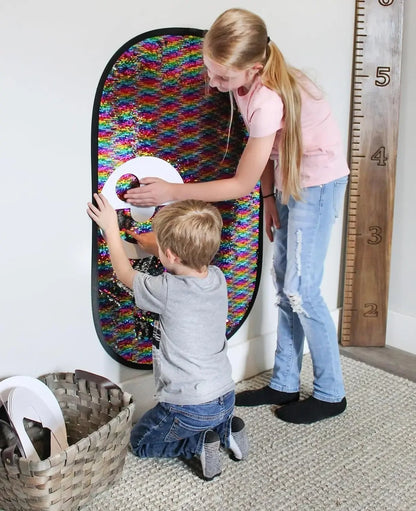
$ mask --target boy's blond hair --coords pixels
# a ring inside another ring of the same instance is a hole
[[[165,254],[168,248],[179,258],[184,265],[197,270],[201,270],[209,265],[219,249],[223,224],[221,215],[216,207],[211,204],[198,200],[184,200],[169,204],[158,211],[152,220],[152,228],[156,236],[160,248]]]

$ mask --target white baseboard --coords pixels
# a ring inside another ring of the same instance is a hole
[[[416,354],[416,317],[405,315],[389,310],[388,315],[386,333],[386,338],[385,345],[391,347],[396,348],[412,354]],[[339,317],[340,310],[337,311],[333,311],[332,314],[335,324],[338,324],[337,314]]]
[[[386,345],[414,354],[416,354],[416,317],[405,315],[392,311],[389,311],[388,315],[386,339]]]
[[[133,378],[120,383],[120,385],[124,391],[132,395],[135,403],[135,409],[133,415],[133,424],[148,410],[158,404],[154,397],[155,388],[153,372],[148,370],[144,371],[139,370],[137,376]]]
[[[385,345],[396,348],[412,354],[416,354],[416,317],[405,315],[389,310],[388,313]],[[338,317],[340,313],[340,310],[336,311],[332,311],[332,315],[336,325],[338,323]]]
[[[273,367],[274,359],[274,355],[276,344],[276,334],[275,332],[255,338],[234,345],[230,343],[228,354],[232,367],[232,375],[235,382],[239,382],[245,379],[252,377]]]

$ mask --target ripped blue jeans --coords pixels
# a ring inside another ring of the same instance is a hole
[[[147,412],[143,416],[134,426],[131,433],[130,440],[133,453],[139,457],[182,457],[188,459],[201,454],[206,431],[211,429],[217,432],[220,438],[221,445],[228,449],[230,445],[229,439],[231,432],[231,422],[234,409],[235,393],[232,391],[210,402],[197,405],[178,405],[161,402]]]
[[[342,208],[348,177],[347,176],[323,185],[310,187],[302,189],[302,201],[295,201],[291,196],[287,205],[282,204],[278,193],[276,201],[281,227],[274,232],[274,252],[273,265],[277,294],[277,304],[279,308],[275,360],[270,386],[276,390],[287,392],[298,392],[300,387],[300,377],[305,335],[307,340],[312,360],[314,377],[313,386],[313,396],[323,401],[332,402],[339,402],[345,396],[336,329],[328,308],[320,292],[325,258],[329,243],[332,227]]]

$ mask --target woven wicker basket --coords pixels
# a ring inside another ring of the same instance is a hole
[[[15,454],[7,454],[5,439],[0,438],[0,509],[6,511],[56,511],[77,510],[110,485],[122,472],[128,445],[134,406],[131,396],[104,378],[82,371],[73,373],[52,373],[39,378],[54,393],[61,407],[66,424],[69,447],[64,451],[41,461],[30,461]]]

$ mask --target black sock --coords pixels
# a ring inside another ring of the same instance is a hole
[[[334,403],[322,401],[310,396],[309,398],[278,409],[275,413],[277,417],[286,422],[301,424],[308,424],[331,417],[335,416],[343,412],[346,407],[346,399],[345,397],[339,402]]]
[[[287,393],[272,389],[270,386],[266,386],[259,389],[244,391],[236,395],[235,404],[237,406],[255,406],[267,404],[283,405],[299,399],[299,392]]]

